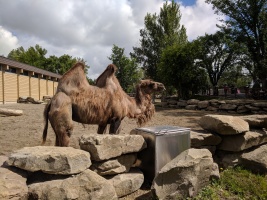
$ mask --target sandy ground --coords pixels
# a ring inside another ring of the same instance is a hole
[[[0,116],[0,155],[4,155],[8,156],[15,150],[25,147],[37,146],[41,144],[42,140],[42,133],[44,125],[43,112],[45,105],[43,104],[7,104],[3,105],[0,105],[0,108],[23,110],[23,116]],[[156,114],[146,126],[169,125],[190,128],[193,130],[198,130],[202,128],[198,124],[199,119],[204,115],[211,114],[207,112],[186,110],[180,109],[172,109],[156,107]],[[97,126],[95,125],[83,125],[75,122],[73,134],[71,138],[70,146],[79,149],[78,140],[81,135],[89,133],[92,134],[96,134]],[[144,188],[136,192],[132,195],[126,197],[123,199],[150,199],[150,193],[148,188],[144,184]],[[129,134],[132,129],[137,128],[136,122],[131,119],[125,118],[122,123],[122,128],[120,134]],[[54,145],[55,141],[54,133],[50,125],[49,125],[46,145]]]

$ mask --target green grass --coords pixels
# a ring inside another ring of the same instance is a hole
[[[188,200],[246,200],[267,200],[267,176],[258,175],[254,174],[247,170],[246,170],[239,167],[235,168],[230,168],[225,170],[220,173],[220,180],[214,181],[209,185],[201,190],[195,198],[188,198]]]

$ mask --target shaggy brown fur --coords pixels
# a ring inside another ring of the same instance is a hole
[[[127,95],[122,89],[117,79],[114,74],[117,69],[115,65],[109,65],[106,70],[102,73],[98,79],[98,86],[89,85],[84,72],[84,63],[77,63],[67,72],[63,75],[59,82],[57,92],[45,108],[44,113],[45,125],[43,133],[43,144],[45,143],[47,135],[48,118],[56,135],[56,146],[68,146],[70,137],[73,130],[73,121],[79,122],[85,124],[99,124],[98,134],[103,134],[107,124],[111,124],[110,129],[110,134],[116,133],[122,119],[126,116],[130,118],[136,118],[138,125],[142,125],[150,120],[155,110],[154,106],[151,101],[151,96],[152,92],[161,91],[165,89],[163,84],[155,82],[151,80],[142,80],[136,87],[137,90],[135,99]]]

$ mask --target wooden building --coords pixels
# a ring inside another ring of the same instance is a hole
[[[52,96],[55,94],[58,83],[58,79],[62,76],[61,75],[54,73],[32,66],[12,60],[2,56],[0,56],[0,104],[10,103],[13,102],[17,102],[19,97],[31,97],[37,100],[42,100],[44,96]]]

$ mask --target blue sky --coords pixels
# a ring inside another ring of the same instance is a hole
[[[183,4],[183,5],[187,6],[191,6],[195,4],[196,0],[182,0]]]
[[[16,0],[10,1],[4,0],[0,0],[0,55],[7,56],[10,51],[22,46],[26,49],[37,44],[44,48],[48,51],[47,56],[53,55],[60,56],[66,54],[76,57],[84,58],[90,66],[88,77],[95,79],[103,71],[110,62],[108,58],[111,54],[113,43],[124,49],[127,56],[134,46],[139,46],[140,34],[140,29],[144,28],[144,18],[147,13],[158,13],[165,0],[92,0],[88,1],[78,0]],[[218,16],[215,15],[211,5],[206,4],[204,0],[176,0],[181,3],[180,10],[182,14],[181,23],[186,27],[188,39],[192,40],[206,33],[213,33],[217,30]]]

